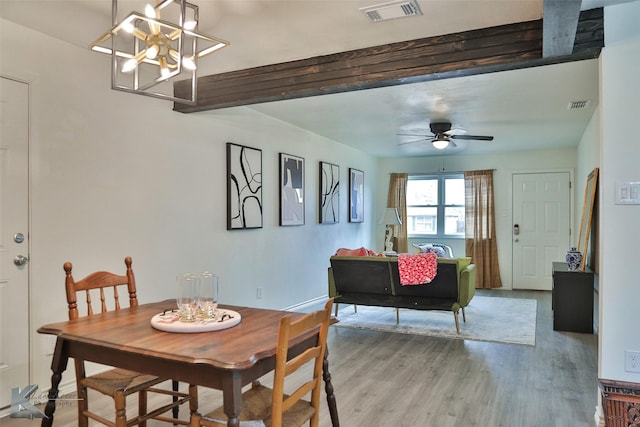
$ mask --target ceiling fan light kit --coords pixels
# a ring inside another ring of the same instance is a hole
[[[111,89],[118,90],[145,95],[191,105],[197,105],[197,60],[230,44],[226,41],[197,32],[199,15],[197,6],[184,0],[157,0],[155,6],[147,4],[144,14],[133,11],[119,22],[117,0],[112,0],[112,15],[113,27],[90,45],[91,50],[110,55],[112,59]],[[174,94],[173,83],[178,80],[190,80],[190,89],[178,96]]]
[[[448,139],[444,137],[439,135],[437,138],[432,140],[432,145],[437,149],[441,150],[447,148],[449,144],[449,140]]]

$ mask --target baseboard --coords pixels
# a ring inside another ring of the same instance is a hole
[[[287,311],[294,311],[308,313],[306,312],[311,312],[317,310],[322,309],[327,300],[328,296],[327,295],[316,298],[297,304],[281,309]]]

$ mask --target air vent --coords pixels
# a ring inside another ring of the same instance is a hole
[[[570,101],[568,104],[567,109],[570,110],[580,110],[587,109],[590,105],[591,101],[587,100],[582,100],[578,101]]]
[[[422,15],[420,8],[415,0],[405,1],[407,0],[403,0],[399,1],[395,1],[362,8],[359,9],[367,16],[370,21],[374,22],[378,22],[391,19]]]

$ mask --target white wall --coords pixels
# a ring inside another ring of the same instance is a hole
[[[576,167],[576,148],[557,150],[546,150],[527,152],[502,153],[489,155],[424,157],[419,157],[402,159],[396,158],[386,158],[380,160],[378,183],[379,193],[376,199],[379,203],[375,208],[375,212],[381,212],[386,202],[386,189],[388,188],[389,172],[425,173],[446,171],[455,172],[471,170],[494,169],[494,192],[496,215],[496,230],[501,278],[505,289],[512,289],[512,174],[519,172],[548,171],[568,171],[572,174]],[[451,239],[446,241],[453,249],[455,255],[460,256],[465,252],[464,239]],[[384,231],[381,224],[374,235],[378,246],[382,246]]]
[[[171,102],[110,90],[109,57],[84,50],[3,20],[1,24],[0,74],[28,81],[31,85],[31,283],[31,317],[35,384],[49,385],[49,361],[44,355],[51,351],[52,338],[34,333],[40,325],[67,319],[62,263],[72,260],[77,278],[96,270],[124,271],[123,257],[132,256],[141,302],[174,298],[175,275],[188,271],[210,270],[220,275],[222,303],[273,308],[284,308],[326,296],[328,259],[338,247],[370,246],[373,228],[374,178],[377,174],[377,161],[370,156],[244,108],[187,115],[173,112]],[[225,142],[231,142],[263,149],[263,174],[264,228],[255,230],[226,231]],[[341,166],[341,180],[346,184],[349,166],[365,171],[365,223],[347,223],[347,184],[341,188],[340,224],[320,226],[317,222],[318,161],[332,162]],[[278,152],[300,155],[306,159],[306,225],[291,227],[278,227]],[[263,299],[256,299],[256,287],[263,287]]]
[[[601,55],[601,145],[600,220],[599,240],[600,244],[600,294],[599,377],[640,383],[640,373],[625,372],[624,350],[640,351],[640,334],[637,323],[640,297],[640,271],[636,266],[638,262],[638,244],[640,240],[640,205],[616,205],[614,201],[615,182],[633,181],[640,182],[640,143],[637,132],[640,115],[640,83],[638,78],[640,66],[640,1],[605,8],[605,47]]]

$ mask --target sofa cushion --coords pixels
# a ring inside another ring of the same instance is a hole
[[[366,249],[365,247],[361,247],[356,249],[340,248],[336,251],[335,256],[382,256],[374,251]]]
[[[442,244],[438,243],[413,243],[412,246],[416,248],[420,253],[434,253],[440,258],[453,258],[453,253],[451,248],[447,245]]]

